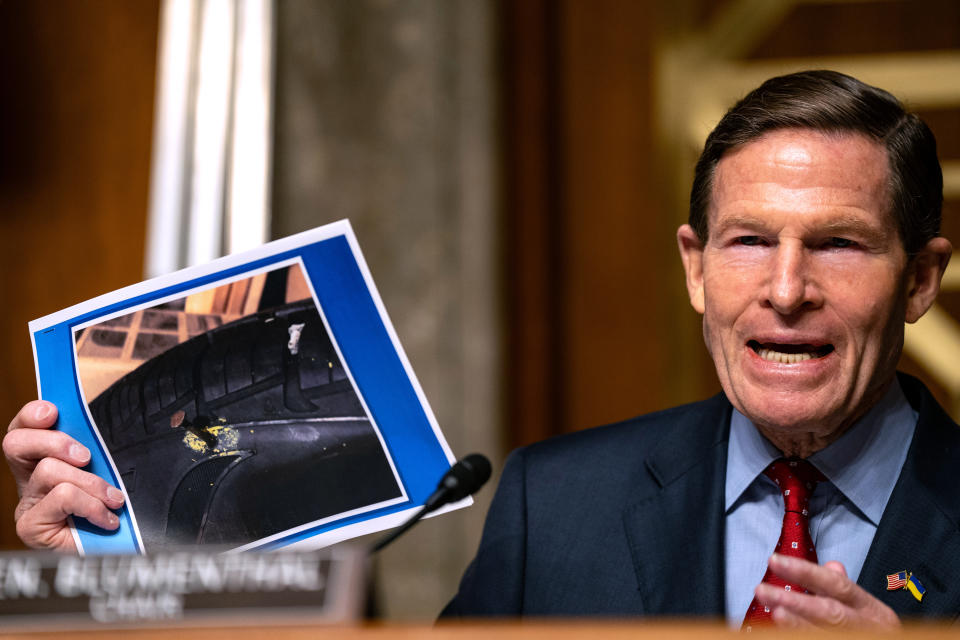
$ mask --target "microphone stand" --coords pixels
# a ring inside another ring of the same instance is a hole
[[[370,548],[369,552],[371,555],[377,553],[420,521],[428,512],[432,510],[428,505],[424,505],[416,514],[399,527],[395,529],[389,534],[381,539],[374,545]]]

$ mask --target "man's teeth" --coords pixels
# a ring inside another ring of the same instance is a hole
[[[817,357],[817,355],[809,352],[793,353],[785,353],[765,348],[761,348],[756,351],[760,357],[768,361],[786,364],[792,364],[808,360]]]

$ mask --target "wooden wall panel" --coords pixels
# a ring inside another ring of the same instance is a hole
[[[502,42],[501,69],[504,85],[501,107],[505,142],[503,146],[504,233],[507,310],[506,352],[504,378],[508,448],[539,439],[559,421],[559,407],[556,401],[560,364],[561,340],[556,320],[559,304],[559,289],[556,276],[559,268],[559,239],[556,160],[559,156],[556,113],[557,91],[555,4],[550,0],[530,0],[523,2],[503,0],[500,7]]]
[[[509,265],[508,363],[505,378],[509,401],[510,441],[515,445],[665,407],[680,397],[669,353],[680,336],[672,319],[683,287],[674,239],[675,221],[663,208],[654,147],[652,77],[656,23],[652,3],[617,0],[572,1],[503,3],[506,147],[506,228]]]
[[[8,0],[0,2],[0,292],[4,306],[0,321],[0,351],[3,355],[4,384],[0,386],[0,418],[6,423],[23,404],[37,396],[27,321],[142,278],[159,8],[159,0],[59,0],[55,2]],[[11,515],[18,498],[7,470],[0,474],[0,548],[18,547]]]
[[[565,348],[561,382],[562,427],[565,431],[613,421],[667,406],[672,378],[669,355],[675,335],[670,322],[671,310],[661,303],[681,286],[673,219],[660,203],[655,172],[652,78],[655,32],[651,3],[609,0],[589,3],[566,1],[561,26],[562,91],[561,95],[563,148],[560,187],[562,213],[564,294],[561,312]]]

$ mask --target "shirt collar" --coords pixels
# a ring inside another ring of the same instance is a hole
[[[873,524],[877,525],[898,478],[916,425],[917,415],[906,399],[896,377],[880,401],[838,439],[822,450],[811,455],[809,459]],[[734,409],[732,414],[725,491],[725,510],[729,510],[767,465],[780,456],[781,452],[764,437],[742,413]]]

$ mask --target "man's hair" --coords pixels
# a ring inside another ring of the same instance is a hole
[[[689,223],[703,243],[708,239],[708,215],[716,166],[725,154],[774,130],[790,128],[810,129],[830,134],[845,133],[863,134],[883,145],[887,151],[890,170],[889,182],[892,211],[907,253],[912,255],[939,233],[942,207],[942,171],[937,158],[935,137],[920,117],[906,111],[901,103],[890,93],[838,72],[818,70],[800,72],[769,79],[730,109],[707,138],[704,149],[697,163],[690,199]]]

